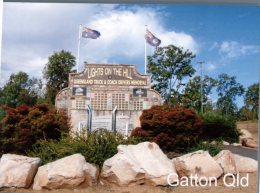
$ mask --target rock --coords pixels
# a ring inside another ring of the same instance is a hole
[[[245,129],[241,129],[240,131],[242,134],[240,137],[241,139],[246,138],[253,138],[253,136],[249,131]]]
[[[211,157],[207,151],[203,151],[201,150],[191,153],[187,154],[183,156],[176,158],[173,159],[173,162],[177,171],[178,175],[181,177],[185,176],[190,177],[191,175],[193,176],[197,176],[199,180],[202,176],[204,179],[207,178],[207,180],[211,180],[214,178],[219,178],[223,173],[222,169],[216,161]]]
[[[238,146],[242,146],[242,144],[238,143],[232,143],[231,145],[238,147]]]
[[[242,134],[243,135],[239,136],[239,143],[242,144],[245,139],[253,139],[253,135],[247,130],[246,129],[242,129],[240,131]]]
[[[40,158],[33,158],[19,155],[11,154],[5,154],[1,156],[0,165],[0,188],[3,187],[11,187],[22,188],[26,188],[30,187],[31,184],[39,166],[41,162]]]
[[[214,145],[218,144],[217,143],[216,141],[213,141],[209,144]]]
[[[225,141],[224,140],[222,144],[228,146],[226,145],[230,145],[230,143]]]
[[[168,185],[167,178],[169,174],[173,173],[177,175],[175,168],[171,161],[161,150],[157,144],[148,142],[144,142],[136,145],[119,145],[117,149],[118,149],[118,153],[109,159],[104,162],[102,171],[101,178],[102,183],[110,183],[120,185],[140,184],[163,185]],[[177,181],[177,176],[171,177],[171,182]]]
[[[218,164],[219,164],[222,169],[225,175],[226,174],[230,173],[233,174],[237,174],[237,172],[235,160],[234,155],[228,150],[223,150],[217,154],[214,158]]]
[[[242,141],[241,142],[243,146],[253,148],[257,148],[258,146],[258,142],[255,140],[251,138],[245,138],[247,139],[242,139]]]
[[[84,157],[80,154],[73,154],[75,155],[68,156],[63,158],[39,167],[38,171],[35,177],[33,187],[34,190],[49,189],[72,188],[78,187],[79,185],[84,186],[90,186],[97,181],[97,177],[98,171],[96,167],[86,162]]]
[[[234,157],[236,165],[237,171],[240,173],[247,173],[256,172],[258,168],[258,162],[255,160],[251,158],[246,157],[235,154],[234,153]]]

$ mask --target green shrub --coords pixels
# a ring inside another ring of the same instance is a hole
[[[77,135],[73,137],[67,135],[63,136],[60,140],[39,140],[38,143],[33,146],[33,150],[27,153],[30,156],[40,157],[44,165],[45,164],[67,156],[77,153],[81,153],[85,158],[87,162],[96,164],[97,165],[102,166],[104,161],[117,153],[117,146],[120,144],[135,144],[139,143],[133,138],[126,139],[121,135],[112,133],[108,131],[103,131],[100,133],[93,133],[87,136],[85,135]]]
[[[43,104],[39,105],[36,105],[32,107],[29,107],[25,105],[22,105],[16,108],[6,108],[6,114],[0,122],[0,154],[7,153],[12,153],[25,154],[25,152],[31,149],[33,144],[40,139],[59,139],[62,132],[68,133],[70,128],[69,121],[66,115],[58,112],[54,109],[48,107],[48,105]]]
[[[202,138],[205,140],[222,140],[227,141],[231,143],[238,142],[239,138],[239,133],[236,127],[236,121],[234,117],[226,115],[222,115],[215,113],[207,113],[202,115],[203,122],[202,127]]]
[[[155,106],[150,109],[144,110],[140,118],[141,127],[136,128],[132,131],[131,136],[136,136],[142,138],[144,142],[147,140],[152,142],[156,142],[162,150],[167,151],[182,151],[187,148],[195,144],[199,139],[201,132],[201,125],[202,121],[195,111],[190,109],[180,107],[160,106]]]
[[[192,147],[185,150],[187,151],[184,153],[189,153],[194,152],[200,150],[208,151],[211,156],[214,156],[218,154],[222,149],[223,151],[223,147],[221,143],[220,142],[215,144],[211,144],[207,142],[200,142],[196,144]]]

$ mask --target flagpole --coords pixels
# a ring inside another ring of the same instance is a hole
[[[1,69],[3,68],[1,68],[2,60],[1,58],[2,54],[1,56],[2,50],[1,51],[2,47],[2,35],[3,27],[2,29],[3,23],[3,2],[4,1],[0,0],[0,83],[2,79],[2,73]]]
[[[77,65],[76,63],[77,67],[77,74],[79,72],[79,68],[80,54],[80,45],[81,41],[82,29],[82,24],[80,24],[79,27],[79,32],[78,43],[77,58]]]
[[[146,37],[145,40],[145,61],[144,59],[145,63],[145,68],[144,66],[145,70],[145,74],[147,74],[147,46]],[[145,25],[145,34],[146,36],[147,25]]]

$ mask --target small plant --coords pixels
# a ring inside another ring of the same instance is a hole
[[[183,153],[187,153],[194,152],[200,150],[208,151],[211,156],[215,156],[216,155],[222,150],[223,150],[223,146],[222,146],[221,142],[219,142],[215,144],[211,144],[208,142],[200,142],[196,144],[193,147],[186,149],[187,150]]]
[[[202,127],[202,138],[209,141],[216,140],[222,140],[227,141],[231,143],[238,142],[240,133],[239,132],[236,127],[236,121],[234,117],[226,115],[222,115],[215,113],[207,113],[202,115],[203,122]]]

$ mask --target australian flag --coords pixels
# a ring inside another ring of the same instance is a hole
[[[89,29],[91,28],[83,27],[82,33],[82,37],[85,38],[97,39],[101,34],[99,34],[101,33],[95,30]]]
[[[152,46],[157,47],[161,44],[161,40],[156,37],[147,29],[146,32],[145,38],[147,43],[151,45]]]

